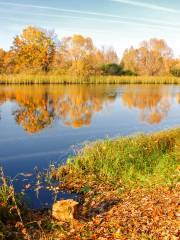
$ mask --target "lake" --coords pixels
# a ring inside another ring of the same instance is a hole
[[[104,138],[113,138],[119,136],[137,133],[145,133],[175,127],[180,125],[180,85],[58,85],[6,86],[1,85],[0,90],[0,163],[3,168],[6,175],[13,177],[20,173],[30,173],[34,171],[35,166],[39,169],[46,169],[51,162],[59,164],[64,163],[67,157],[86,142]],[[15,188],[20,189],[24,183],[17,183]]]

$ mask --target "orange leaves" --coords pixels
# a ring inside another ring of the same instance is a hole
[[[69,67],[68,68],[68,70],[70,74],[74,74],[78,76],[87,77],[92,73],[93,69],[93,64],[92,60],[94,55],[95,55],[95,51],[96,51],[91,38],[86,38],[80,35],[74,35],[74,36],[62,39],[61,46],[59,50],[56,55],[59,55],[59,57],[56,56],[56,59],[60,59],[60,63],[63,68]]]
[[[107,63],[114,62],[118,62],[118,58],[116,53],[114,49],[113,48],[101,49],[101,50],[96,48],[93,43],[92,39],[87,37],[87,38],[80,35],[76,35],[62,39],[61,46],[57,52],[56,53],[55,62],[55,66],[58,67],[58,66],[64,69],[69,73],[83,78],[87,78],[91,75],[97,74],[101,73],[101,65]]]
[[[22,72],[23,71],[28,70],[35,71],[39,71],[37,72],[43,71],[47,72],[53,60],[55,52],[55,45],[53,41],[52,37],[48,36],[48,35],[45,31],[34,27],[30,26],[25,29],[24,29],[22,34],[14,39],[13,47],[12,47],[14,54],[16,64],[15,68]]]
[[[103,74],[101,69],[102,65],[112,63],[118,63],[119,59],[117,54],[113,47],[104,48],[106,47],[96,48],[94,45],[93,40],[89,37],[85,37],[81,35],[74,35],[70,37],[65,37],[58,41],[55,34],[33,26],[29,26],[23,30],[21,34],[15,37],[10,51],[8,51],[3,57],[0,49],[0,73],[22,73],[24,72],[35,73],[47,72],[51,70],[57,73],[71,75],[87,79],[92,75],[98,75]],[[125,50],[123,57],[121,60],[121,64],[125,69],[124,74],[130,76],[134,75],[153,76],[166,75],[171,73],[178,77],[179,73],[178,60],[173,57],[172,50],[163,39],[151,39],[148,41],[143,41],[138,48],[130,48]]]
[[[104,209],[102,213],[96,213],[93,218],[87,218],[85,222],[80,218],[79,224],[77,222],[65,229],[66,233],[66,237],[63,239],[72,239],[76,240],[81,239],[122,240],[137,239],[152,239],[156,240],[165,239],[178,239],[178,222],[176,219],[174,214],[177,209],[179,196],[177,187],[172,190],[164,188],[159,188],[148,190],[138,189],[131,192],[127,192],[122,195],[120,201],[107,209]],[[96,195],[94,192],[94,196],[86,195],[86,201],[90,202],[88,209],[90,212],[94,205],[90,205],[95,201],[96,203],[96,207],[100,205],[104,202],[108,203],[112,201],[113,194],[105,193],[105,188],[103,192],[97,190]]]
[[[131,47],[131,48],[126,50],[123,57],[122,61],[124,65],[125,69],[130,70],[139,74],[140,75],[148,75],[152,76],[159,75],[163,75],[169,73],[171,67],[174,63],[172,51],[168,46],[164,40],[158,39],[151,39],[148,41],[144,41],[141,43],[139,48],[135,49]]]
[[[0,74],[4,73],[5,71],[6,66],[6,62],[7,58],[6,60],[7,55],[7,51],[6,53],[3,49],[0,48]]]

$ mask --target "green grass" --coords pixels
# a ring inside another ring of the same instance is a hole
[[[142,135],[120,138],[116,140],[107,140],[101,141],[85,146],[83,150],[76,156],[69,160],[65,166],[59,168],[58,173],[59,178],[63,177],[66,181],[69,177],[69,181],[79,181],[84,182],[86,186],[91,186],[91,181],[97,183],[99,182],[114,186],[136,187],[147,186],[170,185],[177,181],[177,176],[179,160],[180,147],[178,148],[180,140],[180,129],[179,129],[156,133],[149,135]]]
[[[46,74],[39,74],[35,75],[27,74],[2,75],[0,75],[0,84],[82,84],[86,83],[93,84],[143,84],[180,84],[180,78],[171,76],[161,76],[163,77],[156,76],[152,77],[148,76],[92,76],[87,79],[87,78],[64,75],[54,75],[50,73]]]

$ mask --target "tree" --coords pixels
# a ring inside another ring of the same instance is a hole
[[[88,37],[86,38],[80,35],[75,35],[71,37],[62,38],[61,45],[58,51],[58,53],[59,57],[57,58],[59,61],[59,66],[78,76],[88,77],[91,73],[92,75],[94,70],[93,65],[93,58],[95,51],[95,47],[94,47],[92,39]]]
[[[15,54],[11,49],[10,51],[6,52],[5,56],[4,57],[4,72],[8,74],[11,74],[15,72],[16,64],[16,58],[17,58]]]
[[[117,63],[118,62],[118,58],[116,53],[112,47],[105,49],[106,48],[98,49],[96,48],[93,43],[92,39],[88,37],[87,38],[82,36],[83,35],[73,35],[75,36],[63,38],[61,42],[60,47],[56,53],[55,62],[55,68],[59,67],[60,68],[59,72],[68,72],[73,74],[74,75],[81,76],[87,78],[91,75],[96,74],[100,74],[102,71],[102,65],[107,64],[113,63]]]
[[[130,70],[140,75],[148,75],[152,76],[165,74],[169,73],[171,65],[173,64],[173,54],[171,48],[169,48],[167,44],[164,40],[154,39],[150,39],[149,41],[145,41],[141,43],[139,48],[135,49],[132,46],[130,49],[126,49],[123,56],[122,61],[122,63],[126,70]]]
[[[21,35],[15,37],[12,48],[13,53],[14,53],[16,65],[16,71],[19,72],[25,70],[37,71],[41,71],[48,72],[53,61],[55,50],[55,44],[53,40],[53,37],[44,30],[34,27],[30,26],[23,30],[23,31]]]
[[[5,54],[6,54],[4,50],[0,48],[0,73],[3,73],[4,71],[4,62]]]
[[[116,52],[113,48],[114,47],[109,47],[107,48],[103,47],[101,51],[103,60],[103,64],[108,64],[115,63],[117,64],[119,60]]]

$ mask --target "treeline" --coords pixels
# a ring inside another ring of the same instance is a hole
[[[117,54],[112,47],[106,48],[103,47],[100,49],[95,46],[91,38],[78,35],[74,35],[71,37],[66,37],[59,40],[57,36],[54,32],[41,29],[30,25],[29,27],[25,28],[22,33],[14,38],[12,45],[9,51],[0,50],[0,74],[10,74],[27,73],[36,74],[49,72],[53,74],[74,75],[85,77],[93,75],[117,75],[156,76],[169,75],[180,76],[180,60],[173,57],[173,51],[163,39],[153,39],[140,43],[139,48],[130,48],[125,50],[122,59],[119,59]]]

